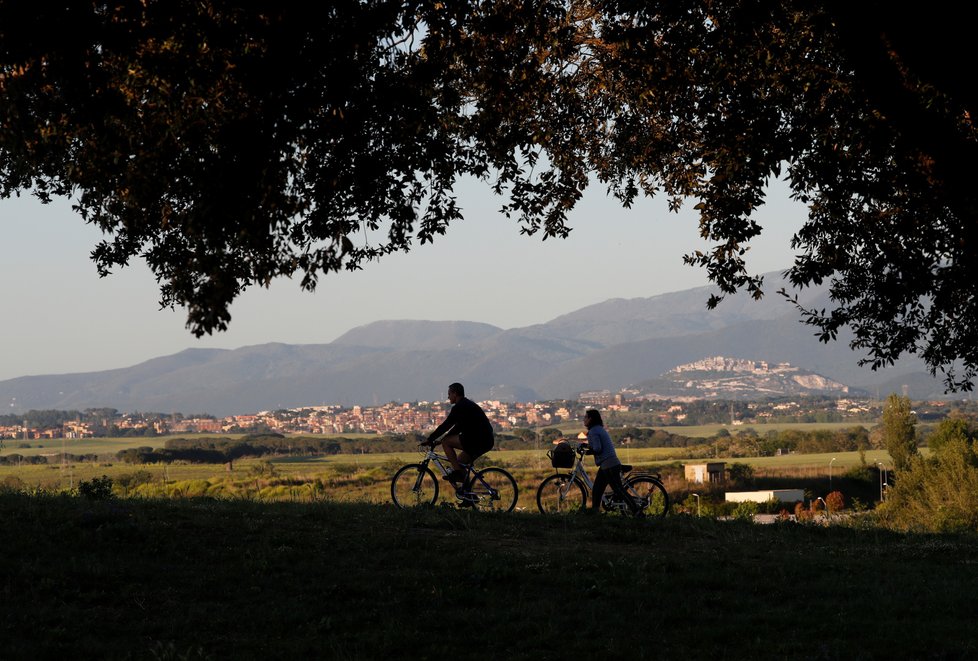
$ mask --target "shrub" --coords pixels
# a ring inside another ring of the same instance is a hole
[[[840,491],[833,491],[826,496],[825,501],[829,513],[841,511],[845,508],[845,499],[843,495]]]
[[[876,481],[876,473],[867,466],[863,465],[852,467],[844,473],[844,477],[847,478],[864,482],[872,483]]]
[[[732,463],[728,469],[730,480],[737,483],[747,485],[752,482],[754,475],[754,470],[752,466],[742,463]]]
[[[80,481],[78,490],[81,495],[91,500],[104,500],[112,497],[112,479],[105,475],[100,478],[95,477],[88,481]]]
[[[784,504],[779,500],[773,497],[762,503],[757,504],[759,513],[771,514],[775,514],[784,509]]]
[[[759,512],[759,504],[752,501],[742,501],[744,502],[737,503],[733,513],[734,518],[741,520],[753,520],[753,517]]]
[[[933,458],[914,457],[908,469],[898,473],[899,478],[886,493],[886,501],[878,508],[883,524],[899,530],[912,531],[951,532],[978,531],[978,454],[970,439],[956,438],[939,447]]]
[[[5,477],[0,485],[0,490],[16,492],[22,490],[24,486],[24,483],[22,479],[13,475]]]

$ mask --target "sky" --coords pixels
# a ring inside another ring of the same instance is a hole
[[[300,289],[298,280],[281,279],[264,288],[250,288],[232,305],[229,331],[197,339],[186,327],[185,309],[160,309],[158,286],[149,268],[140,260],[102,279],[89,255],[102,236],[100,230],[84,223],[65,200],[43,205],[30,196],[0,200],[0,381],[27,375],[77,373],[126,367],[191,348],[234,348],[271,342],[294,344],[329,343],[350,330],[375,321],[396,319],[477,321],[506,329],[533,325],[611,298],[642,298],[709,284],[704,270],[683,265],[683,254],[711,246],[698,236],[697,215],[689,207],[671,214],[662,200],[645,200],[626,211],[599,187],[592,187],[569,218],[574,229],[566,240],[521,236],[518,224],[497,211],[503,202],[485,187],[468,184],[457,191],[466,217],[430,244],[371,263],[360,271],[326,275],[313,294]],[[793,263],[790,239],[806,218],[805,207],[788,199],[786,186],[776,182],[769,190],[768,202],[755,216],[765,230],[747,255],[750,272],[782,271]]]

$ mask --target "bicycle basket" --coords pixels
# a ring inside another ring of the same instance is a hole
[[[551,463],[554,468],[573,468],[575,459],[575,453],[570,444],[565,441],[561,441],[555,447],[548,451],[548,457],[551,459]]]

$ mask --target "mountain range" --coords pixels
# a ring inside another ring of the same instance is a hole
[[[294,345],[273,343],[230,349],[190,349],[121,369],[84,373],[30,376],[0,381],[0,401],[16,401],[21,409],[77,409],[109,407],[124,411],[227,415],[319,404],[372,405],[395,401],[444,400],[447,384],[459,380],[472,398],[528,401],[572,397],[583,391],[615,390],[654,380],[679,365],[717,356],[789,364],[833,381],[878,395],[904,391],[915,399],[941,397],[945,391],[939,379],[929,376],[921,360],[911,357],[878,372],[857,365],[860,355],[850,351],[846,337],[827,344],[819,342],[793,305],[774,292],[782,286],[779,273],[765,274],[767,296],[757,302],[744,294],[727,297],[714,311],[705,308],[713,287],[700,287],[646,298],[612,299],[570,312],[545,323],[507,330],[485,323],[455,321],[385,320],[354,328],[329,344]],[[801,292],[800,301],[811,308],[825,306],[825,290],[812,289]]]

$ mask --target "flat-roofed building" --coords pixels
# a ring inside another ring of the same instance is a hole
[[[702,464],[688,464],[684,465],[684,474],[686,481],[696,483],[719,483],[724,481],[725,462],[710,462]]]

